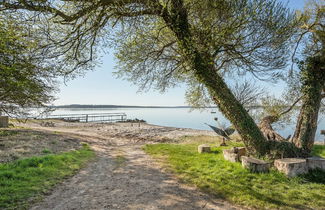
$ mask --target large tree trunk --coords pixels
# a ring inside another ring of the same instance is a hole
[[[290,137],[286,139],[284,138],[276,132],[274,130],[272,126],[272,122],[273,123],[279,120],[280,119],[276,116],[267,116],[262,119],[259,125],[259,127],[265,138],[269,141],[279,141],[277,142],[287,141]]]
[[[295,145],[303,150],[306,155],[310,153],[313,145],[317,128],[317,124],[319,111],[321,105],[322,93],[325,86],[325,68],[324,61],[319,57],[308,58],[306,67],[301,71],[303,87],[302,88],[303,97],[302,98],[302,105],[296,126],[296,129],[293,137],[293,141]]]
[[[252,118],[235,97],[227,86],[222,77],[218,73],[214,66],[214,61],[212,57],[209,53],[199,51],[191,37],[190,28],[187,18],[187,12],[183,4],[182,0],[173,0],[171,3],[171,7],[169,10],[165,9],[162,14],[163,19],[169,27],[175,34],[178,40],[179,47],[183,50],[183,55],[186,59],[193,70],[198,80],[203,83],[218,106],[220,110],[232,123],[242,138],[248,150],[251,153],[257,156],[265,156],[272,150],[278,150],[278,142],[272,141],[266,141],[266,140],[261,131]],[[282,148],[292,150],[292,145],[286,146],[281,145]]]

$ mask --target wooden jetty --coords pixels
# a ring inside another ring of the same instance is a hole
[[[91,114],[77,114],[57,115],[50,115],[40,119],[54,119],[61,120],[69,122],[86,122],[84,123],[91,122],[111,122],[126,121],[127,119],[127,115],[124,113],[95,113]]]

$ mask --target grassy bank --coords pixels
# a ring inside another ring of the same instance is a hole
[[[240,163],[232,163],[224,160],[222,152],[226,147],[216,147],[212,149],[212,153],[206,154],[201,154],[197,153],[197,148],[198,144],[191,141],[185,144],[161,144],[147,145],[143,148],[146,152],[158,158],[184,181],[188,183],[194,184],[203,190],[220,198],[228,200],[234,203],[258,209],[268,209],[272,208],[279,209],[325,209],[325,173],[317,171],[305,176],[293,178],[290,179],[278,172],[273,170],[267,174],[255,174],[243,169]],[[324,156],[325,146],[317,145],[314,151],[314,155]],[[238,147],[238,142],[234,144]]]
[[[15,208],[23,209],[28,208],[28,204],[34,199],[40,198],[44,192],[48,191],[53,186],[68,176],[71,176],[95,155],[93,151],[88,146],[84,145],[82,148],[76,151],[72,151],[54,155],[49,155],[38,157],[34,157],[16,161],[4,164],[0,164],[0,209],[17,209]]]

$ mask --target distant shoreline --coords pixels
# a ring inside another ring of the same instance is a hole
[[[88,105],[76,104],[72,104],[70,105],[66,105],[50,106],[50,108],[78,108],[82,109],[89,108],[95,109],[106,108],[194,108],[194,107],[188,106],[145,106],[127,105]],[[195,107],[196,108],[217,108],[217,106],[209,106],[207,107]],[[257,105],[255,106],[250,106],[247,108],[261,108],[262,106]]]
[[[144,106],[126,105],[85,105],[74,104],[70,105],[67,105],[51,106],[51,108],[92,108],[96,109],[101,108],[193,108],[190,106]],[[210,107],[201,107],[204,108],[217,108],[217,106],[212,106]]]
[[[127,105],[90,105],[84,104],[86,105],[80,104],[73,104],[69,105],[64,105],[50,106],[50,108],[59,109],[94,109],[113,108],[191,108],[195,109],[200,108],[204,109],[205,108],[217,108],[217,106],[199,107],[183,106],[145,106]],[[263,108],[263,106],[261,105],[252,105],[252,106],[245,107],[249,109],[254,109]],[[325,107],[321,107],[321,109],[322,111]],[[298,108],[301,106],[297,106],[294,108]]]

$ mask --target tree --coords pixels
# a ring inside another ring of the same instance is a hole
[[[302,103],[297,121],[296,128],[291,140],[296,146],[301,149],[303,156],[307,156],[310,154],[314,141],[317,128],[318,116],[320,109],[322,100],[324,99],[325,83],[325,51],[324,47],[325,41],[325,33],[324,29],[325,17],[325,4],[320,1],[309,1],[306,6],[305,11],[299,15],[298,20],[299,19],[297,38],[298,40],[294,52],[295,59],[298,64],[298,68],[296,71],[292,70],[289,82],[289,89],[288,94],[291,98],[292,103],[287,110],[283,109],[287,104],[279,102],[281,108],[264,118],[261,123],[261,126],[267,136],[282,141],[286,140],[275,132],[272,127],[271,124],[277,121],[288,113],[298,103]],[[301,52],[297,52],[299,48]]]
[[[299,62],[302,99],[302,106],[299,114],[295,132],[293,137],[293,141],[297,147],[301,148],[308,154],[311,150],[314,143],[315,134],[317,129],[318,114],[321,106],[321,102],[325,97],[324,92],[325,94],[325,4],[320,1],[310,1],[301,17],[302,22],[300,39],[307,35],[305,47],[302,53],[305,55],[305,59]]]
[[[26,109],[33,107],[43,107],[53,100],[52,92],[54,91],[53,74],[51,68],[43,65],[42,60],[36,51],[37,47],[35,40],[28,40],[26,29],[13,20],[9,15],[2,14],[0,17],[0,84],[0,112],[4,112],[8,114],[18,115],[22,114],[26,114]]]
[[[289,156],[298,156],[301,152],[294,144],[287,142],[268,141],[252,118],[231,91],[223,77],[227,74],[239,75],[249,72],[258,77],[265,77],[270,76],[274,78],[279,74],[276,70],[285,67],[287,59],[286,54],[289,49],[290,38],[295,31],[295,19],[293,14],[274,0],[235,0],[207,1],[175,0],[170,1],[158,0],[99,0],[95,1],[83,0],[32,1],[22,0],[8,0],[1,3],[3,9],[29,11],[49,22],[46,32],[56,29],[48,34],[47,40],[53,40],[52,44],[45,45],[49,48],[56,49],[57,56],[62,61],[71,63],[69,73],[94,60],[94,49],[103,37],[107,40],[112,39],[115,47],[119,50],[117,56],[120,61],[120,70],[117,74],[124,76],[144,87],[155,85],[160,91],[179,82],[187,82],[194,91],[203,90],[218,107],[223,114],[230,120],[242,138],[249,151],[258,156],[264,156],[274,151]],[[109,30],[112,26],[119,32]]]

